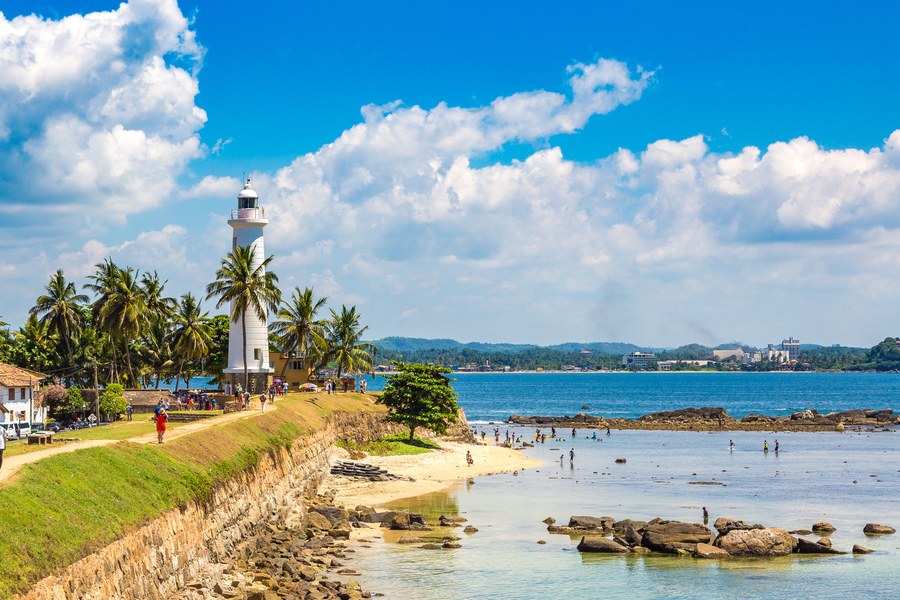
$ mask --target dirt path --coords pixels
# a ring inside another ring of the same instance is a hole
[[[47,457],[83,449],[109,445],[124,441],[128,441],[141,444],[156,443],[158,435],[154,432],[148,434],[117,440],[85,440],[77,442],[68,442],[63,445],[3,459],[2,471],[0,471],[0,483],[5,482],[15,474],[23,465],[35,462]],[[164,439],[164,443],[183,436],[212,427],[263,414],[258,410],[231,413],[195,422],[176,428],[167,431]],[[277,410],[277,403],[267,405],[267,412]]]

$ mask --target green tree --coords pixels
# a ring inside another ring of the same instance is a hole
[[[143,292],[148,316],[151,321],[166,321],[170,320],[174,312],[176,305],[175,299],[163,295],[166,281],[161,282],[156,271],[151,274],[145,272],[141,280],[141,285]]]
[[[301,356],[311,365],[315,367],[326,349],[326,342],[324,334],[325,321],[316,319],[318,311],[322,309],[327,301],[327,297],[316,299],[311,288],[306,288],[301,292],[299,287],[295,287],[290,300],[282,304],[273,323],[269,327],[270,331],[276,338],[284,359],[291,353]],[[283,377],[288,361],[284,360],[281,376]]]
[[[87,406],[79,390],[74,387],[68,388],[61,404],[57,405],[57,414],[63,415],[67,418],[73,419],[81,414]]]
[[[126,410],[128,403],[123,394],[123,387],[119,384],[110,384],[105,389],[99,398],[99,407],[101,412],[105,414],[111,415],[115,421]]]
[[[172,333],[167,322],[158,319],[147,327],[142,337],[141,351],[145,362],[155,376],[155,388],[158,389],[160,382],[164,375],[174,366],[172,344]]]
[[[129,378],[133,386],[137,387],[138,383],[133,371],[130,350],[132,340],[140,336],[143,329],[148,322],[148,316],[144,292],[137,279],[138,274],[131,267],[119,270],[119,275],[115,283],[112,293],[103,307],[100,314],[102,321],[107,324],[114,340],[117,338],[123,342]]]
[[[342,306],[340,315],[331,308],[331,317],[325,324],[328,349],[324,359],[325,363],[335,361],[338,369],[337,376],[339,380],[344,369],[348,372],[371,373],[374,359],[377,349],[372,343],[361,341],[363,333],[367,330],[368,326],[360,328],[360,315],[354,306],[348,310],[346,306]]]
[[[410,364],[396,361],[391,361],[397,373],[389,376],[383,391],[377,402],[386,406],[389,413],[385,420],[400,424],[410,429],[410,441],[414,440],[414,433],[417,428],[427,428],[439,434],[445,433],[451,423],[456,422],[459,409],[456,401],[457,395],[451,387],[451,380],[445,374],[453,372],[439,365]]]
[[[279,278],[267,268],[275,257],[271,255],[260,262],[258,266],[254,267],[255,250],[249,245],[235,247],[222,261],[221,266],[216,273],[216,280],[207,286],[207,299],[218,298],[217,309],[227,302],[232,302],[230,318],[232,323],[241,322],[244,377],[244,389],[249,389],[249,380],[246,356],[246,321],[243,317],[250,311],[261,320],[266,321],[268,310],[277,310],[282,295],[276,285]]]
[[[51,278],[50,282],[46,287],[46,294],[39,296],[35,305],[29,312],[33,315],[41,316],[41,321],[50,324],[50,330],[58,335],[65,345],[69,367],[74,369],[74,360],[71,342],[71,337],[77,334],[82,322],[82,316],[81,305],[88,301],[88,297],[77,293],[74,283],[65,281],[63,270],[59,269]]]
[[[213,384],[221,383],[223,371],[227,366],[229,337],[229,317],[225,315],[217,315],[211,318],[205,319],[206,324],[209,326],[212,333],[212,343],[206,358],[205,368],[206,373],[213,375]]]
[[[192,294],[188,293],[182,296],[175,312],[174,351],[179,360],[179,369],[176,381],[176,392],[186,360],[197,360],[206,355],[213,342],[211,329],[206,322],[207,313],[201,313],[200,304]]]
[[[35,314],[31,314],[23,326],[14,335],[16,341],[9,353],[11,362],[18,366],[41,371],[53,366],[59,341],[58,336],[51,332],[49,323],[38,319]]]

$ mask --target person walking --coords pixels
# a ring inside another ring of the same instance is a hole
[[[775,451],[776,453],[779,452],[779,443],[777,439],[775,439]]]
[[[766,454],[769,450],[768,443],[767,441],[764,441],[764,451]]]
[[[265,411],[267,399],[267,394],[264,392],[260,394],[261,410],[263,414]]]
[[[158,443],[161,444],[163,443],[163,438],[166,431],[166,425],[168,417],[165,409],[161,409],[157,414],[156,418],[157,422],[156,427],[158,438]]]
[[[132,421],[133,407],[130,403],[129,403],[126,408],[127,421]]]
[[[573,447],[570,451],[569,455],[570,457],[570,462],[571,464],[574,460],[574,458],[575,452],[574,454],[574,449]]]
[[[730,450],[732,453],[734,449],[734,445],[733,440],[730,440]]]
[[[269,397],[269,401],[274,402],[275,396],[275,385],[273,384],[269,389],[268,393]]]
[[[466,456],[466,461],[468,466],[471,467],[474,461],[470,451],[467,451]]]

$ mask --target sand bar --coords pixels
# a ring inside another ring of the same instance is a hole
[[[375,506],[399,499],[417,496],[441,490],[457,481],[476,476],[540,466],[541,462],[524,457],[517,451],[493,445],[467,444],[452,442],[440,442],[441,449],[424,454],[408,456],[370,456],[359,461],[387,469],[390,474],[411,478],[416,481],[403,480],[380,482],[375,482],[353,478],[329,475],[322,486],[323,491],[329,489],[335,491],[335,503],[351,508],[358,505]],[[334,447],[334,459],[346,460],[350,457],[343,448]],[[465,457],[467,450],[472,453],[474,464],[467,467]]]

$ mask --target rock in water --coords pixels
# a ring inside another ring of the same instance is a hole
[[[726,517],[720,517],[714,522],[713,527],[721,534],[726,533],[727,525],[734,522],[734,520]]]
[[[583,405],[581,408],[581,410],[590,410],[589,406],[587,405]]]
[[[855,554],[866,554],[874,552],[874,551],[868,548],[858,545],[854,545],[852,548],[852,553]]]
[[[478,529],[473,526],[469,525],[464,528],[464,533],[469,534],[473,534],[479,531],[478,530]]]
[[[576,527],[588,529],[611,530],[615,521],[615,520],[610,517],[601,517],[599,518],[587,516],[571,516],[567,527]]]
[[[624,553],[628,552],[628,548],[606,538],[597,536],[584,536],[576,549],[582,552],[594,552],[617,553]]]
[[[886,535],[895,533],[895,529],[891,527],[873,523],[869,523],[864,526],[863,532],[867,535]]]
[[[689,523],[674,521],[659,521],[659,522],[648,525],[642,537],[641,545],[657,551],[673,552],[677,549],[683,549],[693,552],[698,543],[712,544],[714,536],[706,526],[698,523]]]
[[[626,463],[626,459],[624,458],[619,458],[615,459],[616,464],[617,463],[623,464]]]
[[[786,556],[792,553],[792,538],[786,530],[778,528],[767,528],[765,529],[732,530],[715,540],[715,546],[724,549],[732,556]]]
[[[423,543],[426,541],[422,538],[411,536],[404,536],[399,537],[398,544],[416,544]]]
[[[439,526],[450,527],[458,526],[459,524],[467,522],[467,519],[463,517],[451,515],[440,515]]]
[[[829,537],[823,537],[816,541],[817,544],[820,544],[830,548],[832,547],[832,543]]]
[[[726,558],[731,556],[726,550],[704,543],[699,543],[696,545],[695,556],[699,558],[705,558],[709,559],[718,558]]]
[[[836,528],[828,522],[818,522],[812,525],[812,530],[815,532],[825,532],[830,533],[836,531]]]
[[[819,543],[801,539],[799,539],[797,545],[796,552],[802,554],[845,554],[845,552],[839,551]]]

